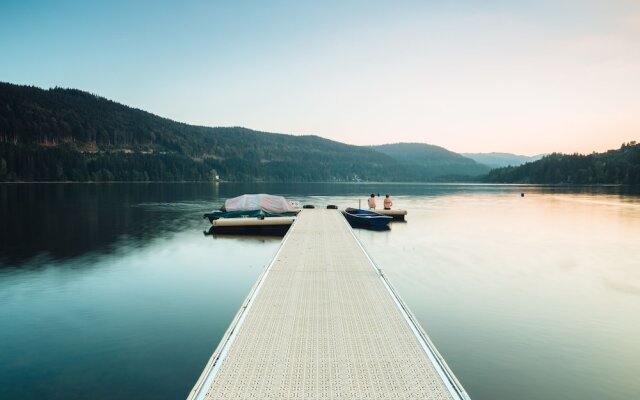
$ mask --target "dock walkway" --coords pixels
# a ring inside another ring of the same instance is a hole
[[[308,209],[300,213],[274,258],[248,296],[190,394],[189,399],[467,399],[466,393],[417,322],[366,253],[341,214],[335,210]]]

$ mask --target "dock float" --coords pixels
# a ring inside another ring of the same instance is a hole
[[[189,399],[470,399],[418,322],[368,255],[339,211],[323,209],[308,209],[301,212],[283,240],[275,256],[251,290],[189,395]]]
[[[210,233],[264,235],[275,235],[284,236],[297,217],[289,216],[282,217],[271,217],[225,218],[221,218],[211,221],[212,225]]]
[[[375,209],[371,211],[373,211],[380,214],[392,217],[395,220],[404,221],[407,214],[407,210],[397,209],[390,210],[382,209]]]

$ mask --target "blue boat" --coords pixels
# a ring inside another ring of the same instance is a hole
[[[351,208],[347,208],[344,213],[345,217],[351,226],[372,228],[377,229],[381,229],[388,228],[388,224],[394,218],[368,210]]]

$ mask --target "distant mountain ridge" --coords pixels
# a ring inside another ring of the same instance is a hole
[[[210,180],[216,174],[229,181],[418,181],[469,180],[487,172],[487,168],[461,156],[436,146],[417,144],[399,144],[373,147],[349,145],[315,136],[299,136],[261,132],[239,127],[215,128],[188,125],[157,116],[80,90],[55,88],[46,90],[34,87],[0,83],[0,181],[173,181]]]
[[[509,166],[518,166],[530,162],[536,161],[542,158],[544,155],[542,154],[534,156],[527,156],[508,153],[490,152],[492,153],[462,153],[460,154],[475,161],[493,168],[497,168]]]
[[[442,147],[423,143],[397,143],[390,144],[371,146],[371,148],[389,156],[401,163],[409,165],[419,165],[433,171],[434,176],[451,176],[455,175],[470,176],[480,176],[488,173],[490,169],[489,167],[457,153],[448,150]]]

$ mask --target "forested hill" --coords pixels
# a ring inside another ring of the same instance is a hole
[[[394,144],[389,144],[374,146],[372,148],[395,159],[399,162],[408,165],[418,165],[430,171],[435,176],[476,176],[483,175],[489,172],[490,168],[471,159],[438,146],[421,143],[396,143]]]
[[[46,90],[0,82],[0,181],[126,181],[210,180],[217,174],[224,180],[239,181],[408,181],[441,180],[443,175],[456,175],[463,171],[453,171],[425,164],[401,162],[372,148],[348,145],[314,136],[297,136],[253,131],[245,128],[214,128],[193,126],[173,121],[78,90],[57,88]]]
[[[577,154],[567,155],[555,153],[544,157],[540,160],[528,163],[518,167],[507,167],[493,170],[489,173],[487,181],[497,183],[528,183],[551,184],[640,184],[640,145],[635,142],[631,142],[622,145],[620,149],[586,155]]]

